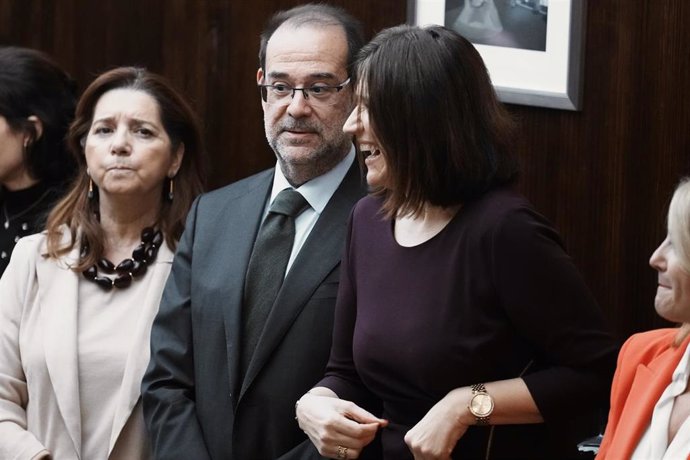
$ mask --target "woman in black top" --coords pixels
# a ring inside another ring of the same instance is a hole
[[[42,230],[48,213],[63,191],[75,169],[75,162],[67,152],[64,143],[65,134],[74,114],[76,85],[71,78],[46,55],[38,51],[16,47],[0,47],[0,275],[4,272],[15,244],[19,238]]]
[[[560,459],[576,457],[576,442],[596,432],[598,408],[605,406],[618,346],[606,330],[600,310],[551,225],[512,187],[517,169],[509,154],[513,122],[496,98],[483,62],[471,43],[447,28],[401,26],[383,31],[361,51],[358,68],[357,106],[343,128],[354,135],[367,167],[367,180],[374,193],[357,203],[351,219],[336,308],[331,355],[324,379],[297,402],[297,420],[323,456],[331,458],[440,459],[529,458]],[[373,441],[379,435],[381,452]]]

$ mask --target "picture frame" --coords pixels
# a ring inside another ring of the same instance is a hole
[[[446,25],[470,39],[484,60],[499,98],[502,102],[569,110],[580,110],[582,103],[582,90],[584,62],[584,47],[586,8],[586,0],[408,0],[408,23],[417,25],[436,24]],[[516,13],[529,9],[536,15],[541,15],[544,23],[541,49],[510,46],[518,40],[506,40],[498,46],[485,44],[487,32],[506,36],[496,4],[505,13],[507,7],[523,9],[510,11]],[[484,19],[476,19],[479,10],[471,11],[475,19],[467,19],[468,8],[489,6],[493,11],[483,13]],[[481,28],[472,28],[482,20]]]

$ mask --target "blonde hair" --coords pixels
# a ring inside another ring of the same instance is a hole
[[[668,230],[668,234],[673,244],[673,247],[678,257],[681,266],[686,273],[690,276],[690,178],[683,178],[675,190],[669,208],[667,222]],[[690,333],[690,323],[683,323],[679,329],[674,340],[674,345],[679,346]]]

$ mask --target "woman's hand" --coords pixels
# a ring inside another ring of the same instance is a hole
[[[329,458],[340,459],[355,459],[359,457],[363,448],[372,442],[379,427],[385,426],[388,421],[376,417],[362,408],[351,402],[339,399],[334,395],[323,395],[307,393],[300,399],[296,408],[296,413],[300,428],[306,433],[321,455]]]
[[[448,460],[459,439],[463,436],[472,421],[467,405],[471,397],[471,390],[467,387],[453,390],[431,408],[423,418],[411,429],[407,432],[404,439],[414,456],[414,460]]]

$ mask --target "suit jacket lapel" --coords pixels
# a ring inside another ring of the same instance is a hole
[[[228,263],[227,267],[220,270],[216,267],[211,268],[221,272],[223,280],[218,282],[222,293],[220,301],[225,305],[224,312],[224,321],[228,369],[230,388],[235,396],[239,388],[240,376],[239,364],[240,360],[240,341],[242,333],[242,325],[241,320],[245,275],[254,242],[262,219],[267,197],[270,192],[274,168],[258,175],[253,184],[249,184],[246,193],[232,200],[219,216],[217,221],[223,228],[222,232],[212,234],[231,239],[233,243],[222,245],[224,254],[216,258]],[[231,399],[234,406],[239,398],[235,397]]]
[[[685,350],[685,345],[677,348],[671,348],[652,361],[648,366],[641,364],[637,367],[627,400],[633,403],[625,405],[620,417],[619,426],[615,435],[626,442],[620,442],[625,451],[621,452],[622,458],[629,458],[632,454],[649,423],[655,406],[661,395],[669,384],[673,373],[678,364],[680,358]]]
[[[293,264],[277,297],[246,373],[239,396],[241,398],[303,308],[314,291],[325,277],[334,269],[341,260],[345,237],[347,219],[355,202],[364,195],[365,191],[361,181],[357,161],[352,166],[322,213]]]
[[[129,343],[124,346],[130,347],[124,372],[114,416],[108,453],[110,455],[120,433],[131,415],[133,410],[141,395],[141,382],[150,357],[150,338],[151,326],[158,309],[163,288],[167,279],[174,255],[165,243],[160,248],[156,263],[151,268],[153,272],[145,296],[140,306],[145,309],[141,314],[137,324],[133,343]]]
[[[79,391],[77,341],[78,276],[68,268],[78,259],[78,246],[63,259],[57,262],[51,259],[41,259],[36,266],[43,329],[46,364],[61,415],[78,456],[81,456],[81,417]]]

